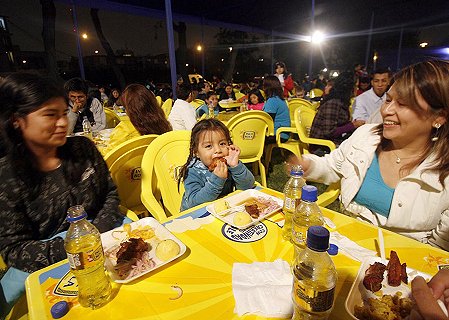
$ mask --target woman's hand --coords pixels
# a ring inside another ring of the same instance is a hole
[[[441,306],[439,304],[443,303],[447,311],[449,304],[449,269],[440,270],[427,284],[422,277],[418,276],[414,278],[411,284],[412,294],[416,302],[417,310],[413,310],[410,317],[411,320],[423,319],[426,320],[431,320],[449,319],[444,313]],[[439,299],[442,302],[438,302]]]
[[[235,145],[230,145],[229,147],[228,145],[229,154],[224,158],[227,160],[227,164],[231,167],[235,167],[237,166],[239,162],[239,158],[240,152],[241,152],[239,147]]]
[[[218,161],[216,166],[214,170],[213,171],[214,174],[219,177],[223,179],[227,179],[228,175],[228,169],[227,165],[223,162],[222,161]]]

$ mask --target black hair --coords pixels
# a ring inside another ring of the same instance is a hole
[[[209,99],[212,95],[216,95],[218,98],[218,94],[214,91],[209,91],[206,95],[206,99]]]
[[[371,78],[373,78],[375,74],[381,74],[388,73],[390,77],[391,73],[391,70],[389,68],[385,67],[380,66],[382,67],[377,67],[376,69],[372,71],[371,76]]]
[[[190,86],[186,84],[182,84],[177,86],[176,91],[177,98],[179,98],[183,100],[186,100],[189,96],[192,91],[191,86]]]
[[[277,61],[276,63],[275,61],[274,67],[275,71],[278,66],[283,68],[284,70],[283,74],[284,78],[285,79],[289,74],[286,67],[285,63],[281,61]]]
[[[232,141],[229,129],[220,121],[216,119],[213,118],[209,119],[204,119],[195,124],[192,130],[189,151],[189,155],[187,161],[182,167],[180,171],[178,182],[178,190],[181,179],[183,182],[187,178],[189,165],[194,158],[196,153],[198,149],[200,133],[210,131],[215,131],[222,132],[225,136],[228,141],[228,144],[232,144]],[[197,160],[199,159],[195,159],[195,164]]]
[[[259,103],[263,103],[265,101],[259,89],[253,89],[248,92],[248,103],[251,104],[252,104],[250,98],[251,95],[253,94],[257,96],[258,98]]]
[[[80,91],[87,95],[88,93],[88,86],[86,82],[80,78],[73,78],[69,80],[64,84],[64,88],[67,94],[71,91]]]
[[[342,101],[345,106],[349,107],[350,103],[350,99],[353,91],[354,86],[354,82],[353,73],[348,71],[343,72],[337,77],[331,80],[333,84],[328,95],[324,96],[322,103],[332,99],[338,99]]]
[[[277,96],[283,100],[285,100],[283,96],[283,91],[282,86],[279,80],[276,76],[268,76],[264,78],[263,87],[264,90],[267,97],[268,98],[275,96]]]

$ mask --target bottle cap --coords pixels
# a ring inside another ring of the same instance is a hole
[[[330,244],[329,247],[329,249],[327,251],[329,255],[336,255],[338,254],[338,250],[339,250],[338,246],[334,244]]]
[[[69,310],[69,304],[65,301],[59,301],[51,307],[51,314],[54,319],[58,319],[66,315]]]
[[[302,187],[302,194],[301,199],[306,201],[315,202],[317,199],[317,194],[318,192],[316,186],[306,185]]]
[[[330,235],[329,231],[325,228],[321,226],[310,226],[307,232],[307,247],[315,251],[324,252],[325,250],[326,252],[329,247],[329,239]]]
[[[298,176],[303,176],[304,173],[301,166],[299,165],[293,165],[291,168],[290,173],[291,175]]]

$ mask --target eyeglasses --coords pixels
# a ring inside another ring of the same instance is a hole
[[[86,99],[86,95],[69,95],[70,100],[75,101],[84,101]]]

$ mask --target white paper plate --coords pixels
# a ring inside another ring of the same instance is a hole
[[[115,271],[114,268],[116,264],[116,259],[105,256],[105,267],[110,272],[111,278],[114,282],[121,283],[128,283],[178,258],[184,254],[186,250],[186,246],[168,230],[155,219],[150,217],[147,217],[131,223],[132,230],[140,226],[151,226],[155,231],[156,237],[146,241],[151,244],[151,249],[148,254],[149,256],[155,263],[154,267],[143,272],[128,279],[121,279]],[[157,258],[155,254],[156,245],[158,242],[167,239],[171,239],[177,243],[180,247],[180,251],[178,255],[167,261],[162,261]],[[115,232],[113,237],[112,235],[113,231],[123,230],[123,226],[101,234],[101,238],[104,250],[106,252],[113,247],[120,244],[122,242],[127,240],[127,236],[125,232]]]
[[[260,215],[257,219],[251,218],[253,220],[251,222],[243,226],[238,226],[234,224],[234,218],[236,211],[225,216],[222,216],[215,212],[214,203],[210,204],[206,208],[211,214],[222,221],[239,229],[245,229],[253,225],[277,212],[281,209],[283,205],[283,201],[280,199],[253,189],[249,189],[241,192],[232,196],[226,197],[224,198],[229,204],[231,208],[235,207],[242,204],[251,198],[256,198],[261,197],[268,200],[272,201],[276,206],[276,207],[262,215]]]
[[[364,261],[359,269],[357,276],[351,288],[345,303],[346,311],[350,314],[351,318],[356,320],[359,319],[354,316],[354,309],[356,305],[361,306],[364,300],[371,298],[375,298],[379,299],[381,297],[366,289],[363,284],[365,273],[369,266],[375,262],[381,262],[387,266],[388,260],[383,260],[379,257],[373,257]],[[425,273],[420,272],[410,268],[407,268],[408,281],[408,285],[401,282],[400,286],[394,287],[388,285],[387,278],[387,271],[384,272],[384,278],[381,289],[383,294],[395,295],[397,291],[401,292],[403,297],[410,297],[411,293],[411,290],[409,286],[414,277],[418,276],[422,276],[426,281],[430,280],[431,276]],[[400,261],[403,263],[407,261]]]

